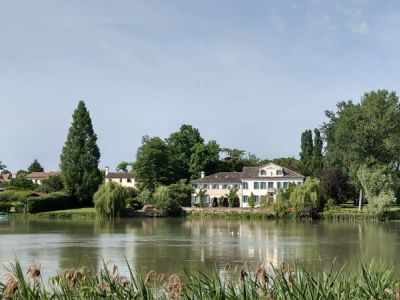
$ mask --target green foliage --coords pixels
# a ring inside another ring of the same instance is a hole
[[[231,189],[229,192],[228,196],[227,194],[228,203],[229,207],[234,207],[235,202],[237,203],[239,200],[239,198],[237,194],[238,190],[236,189]]]
[[[254,208],[255,204],[255,198],[253,193],[251,193],[250,197],[248,199],[248,205],[252,208]]]
[[[24,174],[20,174],[21,175],[17,176],[16,177],[11,179],[10,186],[8,187],[9,189],[20,190],[33,190],[38,186],[35,184],[30,180],[26,179],[26,175]]]
[[[99,216],[108,218],[113,219],[121,215],[121,212],[125,209],[126,205],[126,201],[129,197],[128,191],[123,187],[113,182],[108,182],[101,185],[98,190],[94,195],[93,200],[95,208]]]
[[[181,180],[180,182],[173,184],[169,185],[169,192],[171,197],[175,199],[179,204],[180,206],[185,207],[190,207],[191,205],[191,198],[192,190],[191,186],[185,183],[185,180]]]
[[[164,185],[172,183],[170,175],[171,171],[168,151],[166,143],[158,137],[152,137],[144,136],[143,138],[141,147],[137,150],[136,160],[134,167],[137,177],[137,179],[141,189],[147,189],[152,192],[154,191],[157,185]]]
[[[74,208],[78,208],[79,204],[76,199],[65,193],[61,192],[56,192],[58,193],[54,193],[42,196],[36,197],[32,197],[28,199],[28,212],[33,213],[45,212],[50,211],[69,209]]]
[[[291,192],[290,197],[290,205],[297,217],[301,217],[305,214],[309,216],[313,216],[313,211],[321,206],[322,188],[319,179],[315,179],[309,177],[302,186],[298,186]]]
[[[205,202],[207,195],[208,197],[207,192],[207,190],[200,189],[196,194],[198,198],[199,196],[199,207],[205,207]]]
[[[152,205],[156,203],[155,202],[152,196],[152,193],[147,189],[143,189],[138,195],[136,199],[141,203],[145,205],[148,204]]]
[[[274,267],[270,272],[267,267],[262,265],[256,270],[245,267],[233,267],[227,263],[222,276],[220,271],[215,269],[209,274],[200,271],[187,269],[182,272],[185,276],[175,274],[166,276],[152,272],[145,278],[140,272],[134,274],[129,264],[126,266],[128,278],[119,274],[117,266],[113,266],[112,271],[105,262],[98,273],[84,268],[67,270],[54,276],[45,284],[41,284],[40,269],[37,265],[30,266],[28,272],[22,271],[21,264],[17,261],[7,269],[8,275],[4,282],[0,282],[0,293],[4,299],[143,299],[147,300],[162,299],[258,299],[322,299],[326,300],[345,299],[397,299],[399,278],[391,267],[373,262],[369,264],[361,263],[359,267],[353,271],[344,273],[343,268],[332,265],[330,269],[322,272],[318,272],[297,262],[292,265],[285,264],[281,267]]]
[[[348,199],[354,196],[354,188],[349,184],[348,179],[342,172],[341,170],[336,168],[331,167],[322,170],[319,175],[319,177],[323,191],[323,195],[325,199],[334,198],[337,204],[344,203]]]
[[[361,103],[355,104],[351,101],[341,102],[337,105],[337,112],[329,111],[325,113],[329,120],[323,127],[324,138],[327,142],[327,163],[331,166],[339,168],[350,180],[355,186],[360,187],[357,174],[358,168],[363,164],[370,164],[378,163],[399,166],[400,162],[400,108],[398,98],[395,92],[390,93],[386,90],[380,90],[367,93],[361,98]]]
[[[206,174],[212,174],[218,171],[219,161],[219,157],[220,147],[215,141],[211,141],[206,144],[197,144],[192,148],[193,152],[191,156],[190,163],[189,162],[191,177],[192,179],[199,178],[202,171],[206,172]]]
[[[14,202],[13,205],[14,209],[16,213],[21,213],[25,212],[26,205],[24,204],[26,203],[18,202]]]
[[[396,199],[394,191],[395,185],[394,175],[395,171],[391,167],[383,165],[375,165],[371,167],[365,166],[367,165],[362,165],[358,170],[357,175],[362,187],[365,192],[365,195],[368,201],[368,209],[370,213],[376,216],[381,219],[388,210],[391,204],[395,203]]]
[[[0,171],[5,169],[8,167],[2,163],[2,161],[0,161]]]
[[[40,163],[39,163],[37,159],[34,159],[34,160],[28,168],[28,172],[30,173],[35,172],[43,172],[44,170],[44,169]]]
[[[11,209],[12,205],[11,203],[7,202],[0,202],[0,212],[7,213],[9,213]]]
[[[334,199],[331,198],[327,200],[325,207],[328,210],[332,210],[335,206],[336,204]]]
[[[311,175],[313,172],[312,160],[313,156],[313,145],[312,132],[311,130],[307,130],[302,133],[301,138],[301,146],[300,159],[302,164],[303,174],[307,176]]]
[[[323,156],[322,152],[323,148],[323,143],[319,129],[314,129],[314,143],[313,140],[312,130],[307,130],[302,133],[301,140],[301,150],[300,157],[302,172],[305,176],[315,176],[319,174],[323,167]]]
[[[139,210],[143,208],[144,204],[136,197],[137,198],[127,198],[126,200],[126,204],[130,206],[133,210]]]
[[[26,203],[27,197],[32,193],[29,191],[25,191],[11,190],[7,190],[0,193],[0,202],[21,202]]]
[[[132,171],[134,164],[133,162],[129,162],[124,161],[120,162],[117,166],[116,169],[118,172],[129,172],[128,168],[129,166],[131,170],[129,171]]]
[[[153,197],[155,201],[158,208],[159,208],[165,213],[170,216],[176,216],[181,215],[182,212],[181,207],[178,202],[176,198],[172,197],[172,196],[168,187],[166,186],[158,186],[155,191],[153,195]]]
[[[266,196],[262,196],[260,202],[260,208],[264,210],[272,206],[274,202],[274,199],[272,195],[264,195]]]
[[[51,176],[44,180],[43,179],[40,186],[39,187],[40,192],[51,193],[62,191],[64,190],[64,184],[62,179],[61,176]]]
[[[193,147],[197,144],[203,144],[204,141],[200,134],[198,129],[194,128],[190,125],[183,124],[178,131],[171,134],[166,141],[167,141],[167,145],[170,156],[171,166],[172,164],[174,183],[181,179],[190,180],[190,174],[189,170],[190,166],[190,160],[193,153]]]
[[[66,190],[71,197],[76,197],[79,201],[88,204],[92,204],[92,198],[102,181],[102,175],[98,167],[100,156],[100,151],[96,143],[98,138],[94,132],[90,115],[83,101],[80,101],[76,110],[74,111],[72,124],[69,130],[67,139],[62,150],[60,167],[62,172],[62,177]]]

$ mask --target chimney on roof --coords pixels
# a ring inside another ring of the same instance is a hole
[[[105,175],[106,177],[109,173],[109,167],[105,167]]]
[[[204,178],[205,176],[205,172],[203,170],[201,173],[201,178]]]

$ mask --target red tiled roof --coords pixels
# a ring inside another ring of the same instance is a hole
[[[60,172],[31,172],[33,173],[29,173],[26,177],[28,179],[45,179],[51,176],[58,176],[62,173]]]
[[[113,173],[109,172],[105,177],[105,178],[110,179],[134,179],[135,177],[136,176],[132,173],[126,172],[121,172]]]

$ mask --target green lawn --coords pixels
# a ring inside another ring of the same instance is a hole
[[[89,208],[84,208],[74,209],[46,212],[34,214],[30,215],[34,218],[38,218],[61,219],[93,219],[97,217],[97,214],[95,209],[91,207]]]
[[[329,219],[367,219],[372,217],[368,213],[368,207],[367,209],[368,204],[363,206],[361,212],[358,212],[358,206],[354,206],[353,204],[346,203],[340,205],[329,211],[324,211],[323,216]],[[400,220],[400,205],[394,205],[390,208],[387,216],[389,220]]]

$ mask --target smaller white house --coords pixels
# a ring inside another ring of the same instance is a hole
[[[227,196],[232,189],[237,190],[237,196],[239,197],[240,207],[249,207],[248,200],[252,193],[254,195],[255,205],[258,206],[263,196],[272,196],[275,200],[280,190],[286,189],[292,184],[301,185],[304,180],[304,176],[287,168],[276,165],[277,164],[269,163],[260,167],[244,167],[242,172],[222,172],[206,176],[202,171],[201,178],[191,181],[194,192],[192,195],[192,204],[200,203],[200,197],[207,206],[214,206],[222,204],[227,207]]]
[[[135,188],[136,184],[135,176],[133,173],[127,172],[109,172],[109,168],[107,166],[105,169],[105,182],[113,182],[125,187]]]
[[[42,184],[42,181],[47,179],[52,176],[60,176],[61,174],[61,172],[57,172],[32,172],[28,174],[27,173],[26,179],[30,180],[34,183],[40,185]]]

